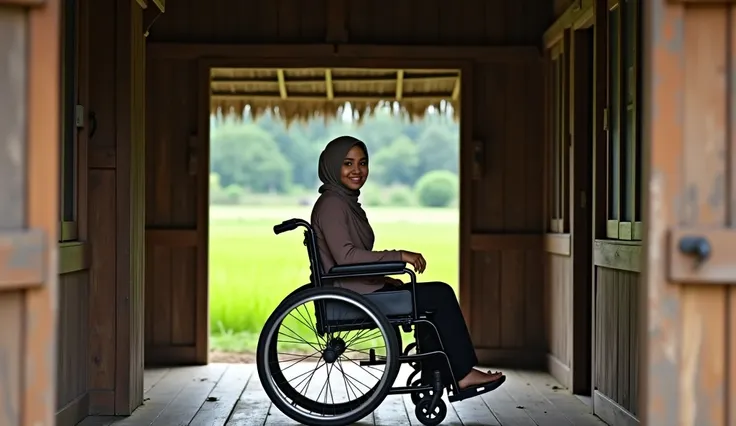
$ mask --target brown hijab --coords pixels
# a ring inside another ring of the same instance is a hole
[[[349,208],[351,215],[349,225],[355,228],[363,244],[368,250],[372,249],[375,238],[373,231],[369,223],[365,212],[358,201],[360,191],[347,188],[341,181],[341,169],[346,156],[350,150],[356,145],[360,147],[368,159],[368,151],[364,142],[352,136],[340,136],[329,142],[319,156],[318,175],[322,184],[318,191],[325,196],[335,196],[342,200]]]

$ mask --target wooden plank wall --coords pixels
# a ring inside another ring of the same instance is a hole
[[[57,382],[56,397],[56,425],[74,425],[87,415],[89,406],[87,374],[89,369],[88,340],[90,326],[89,321],[89,271],[79,271],[60,275],[58,305],[59,317],[57,327],[57,350],[56,378]]]
[[[88,167],[89,179],[89,241],[94,250],[90,274],[88,383],[90,414],[128,414],[142,402],[143,361],[142,356],[143,335],[144,209],[145,80],[145,44],[142,12],[136,2],[127,0],[96,0],[89,3],[89,70],[90,74],[88,115],[89,126],[95,129],[89,137]]]
[[[147,71],[147,84],[146,109],[151,112],[147,118],[146,171],[146,276],[145,355],[147,363],[167,363],[192,362],[196,359],[197,331],[196,326],[199,313],[196,309],[197,285],[197,258],[199,249],[196,238],[198,213],[197,204],[199,200],[198,181],[199,174],[190,168],[190,141],[200,134],[198,115],[198,85],[198,68],[195,60],[163,60],[149,57]]]
[[[58,72],[60,66],[59,47],[60,0],[49,0],[42,3],[10,0],[0,3],[0,54],[4,65],[0,68],[0,191],[0,256],[3,260],[0,272],[0,388],[3,402],[0,406],[0,425],[54,425],[56,376],[55,365],[57,359],[58,265],[57,235],[58,229],[59,161],[58,149],[60,90]]]
[[[612,425],[629,425],[638,424],[636,417],[639,413],[639,334],[639,312],[640,272],[620,269],[623,265],[604,266],[597,259],[595,270],[596,277],[595,316],[594,331],[595,335],[594,362],[595,412]]]
[[[476,64],[473,68],[471,107],[463,110],[472,112],[472,127],[475,138],[485,145],[481,167],[484,172],[480,178],[473,180],[464,175],[464,185],[471,186],[465,196],[471,206],[467,214],[472,234],[469,250],[461,253],[461,267],[470,270],[465,291],[461,287],[461,299],[470,300],[466,313],[479,359],[495,365],[512,365],[542,368],[545,355],[543,265],[541,235],[543,231],[542,215],[543,117],[543,70],[539,61],[529,64]]]
[[[736,150],[734,104],[736,93],[733,77],[736,64],[736,5],[731,2],[691,2],[654,0],[645,3],[644,23],[651,35],[643,50],[646,63],[645,87],[646,93],[644,132],[650,143],[646,164],[650,194],[645,217],[648,223],[644,274],[646,309],[642,309],[647,325],[642,353],[643,389],[640,410],[643,424],[656,426],[678,424],[725,426],[736,423],[736,257]],[[708,257],[680,246],[684,238],[693,236],[709,247]]]
[[[468,0],[456,3],[445,0],[403,0],[398,2],[387,0],[313,0],[308,3],[298,0],[282,0],[267,2],[252,0],[225,0],[212,3],[200,0],[181,0],[167,5],[166,12],[157,19],[150,32],[148,42],[245,43],[321,43],[347,37],[344,41],[354,44],[489,45],[539,45],[543,30],[551,23],[552,3],[548,0],[522,0],[511,2],[499,0]],[[346,16],[344,25],[330,27],[336,15]]]
[[[548,266],[545,278],[550,322],[550,372],[565,385],[593,397],[594,411],[608,423],[626,425],[638,424],[639,354],[639,308],[641,241],[618,239],[618,221],[615,238],[610,235],[609,183],[612,172],[608,163],[615,124],[604,123],[604,109],[611,110],[609,83],[609,33],[608,9],[616,2],[611,0],[591,0],[566,8],[545,34],[545,44],[552,56],[563,57],[562,80],[548,80],[548,96],[552,96],[555,83],[559,86],[561,99],[549,108],[549,117],[557,123],[548,122],[548,134],[562,133],[551,137],[551,143],[559,145],[548,153],[547,170],[552,170],[552,178],[557,180],[557,189],[551,184],[545,199],[549,202],[560,196],[562,213],[550,212],[552,233],[547,238]],[[580,61],[580,55],[587,55],[577,47],[586,39],[593,47],[593,56]],[[641,167],[632,165],[626,168],[629,173],[641,173]],[[583,241],[576,241],[579,232],[586,233]],[[587,145],[582,154],[578,150],[580,142]],[[589,383],[581,383],[575,378],[582,375]],[[577,369],[578,358],[587,371]],[[581,209],[581,199],[591,207]],[[548,205],[547,210],[554,210],[556,206]],[[562,220],[562,225],[556,224],[554,220]],[[625,0],[630,4],[635,4],[634,0]],[[582,335],[575,327],[582,327]],[[587,346],[580,346],[579,338]]]
[[[297,0],[267,2],[226,0],[213,3],[185,0],[172,2],[151,28],[148,43],[147,147],[148,167],[146,221],[147,230],[146,361],[153,363],[206,363],[208,335],[206,277],[206,216],[206,168],[192,169],[191,160],[203,162],[207,151],[207,123],[198,115],[202,97],[193,87],[199,87],[199,59],[211,55],[201,43],[236,43],[266,53],[270,44],[339,42],[341,47],[365,45],[519,45],[538,46],[544,29],[551,23],[552,2],[539,0],[506,1],[464,1],[456,4],[440,0],[374,1],[350,0],[338,1],[316,0],[308,5]],[[496,364],[543,365],[545,353],[542,272],[542,113],[543,73],[538,58],[512,62],[469,56],[466,62],[457,62],[471,82],[462,94],[467,98],[463,147],[465,165],[475,160],[484,174],[474,181],[467,166],[464,178],[464,212],[462,266],[461,300],[481,359]],[[341,59],[329,48],[321,56],[300,60],[285,58],[290,66],[390,66],[404,59],[400,50],[379,50],[375,58]],[[416,53],[414,60],[423,60],[426,67],[443,62],[441,57]],[[241,57],[240,66],[264,66],[254,57]],[[238,63],[233,47],[220,49],[234,66]],[[474,140],[483,146],[481,157],[473,159]]]

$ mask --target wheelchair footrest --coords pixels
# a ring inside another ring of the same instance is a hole
[[[492,382],[474,386],[460,390],[455,390],[452,394],[448,395],[448,398],[451,403],[474,397],[495,390],[503,384],[506,380],[506,376],[503,376],[498,379]]]

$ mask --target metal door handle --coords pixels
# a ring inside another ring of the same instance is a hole
[[[685,236],[680,239],[679,248],[682,253],[696,256],[700,262],[707,260],[711,253],[711,246],[706,238],[698,236]]]

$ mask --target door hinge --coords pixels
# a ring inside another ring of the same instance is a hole
[[[85,110],[83,105],[76,105],[75,108],[75,124],[76,128],[84,128],[85,124]]]
[[[604,108],[603,111],[603,129],[604,131],[608,131],[609,129],[609,110],[608,108]]]

